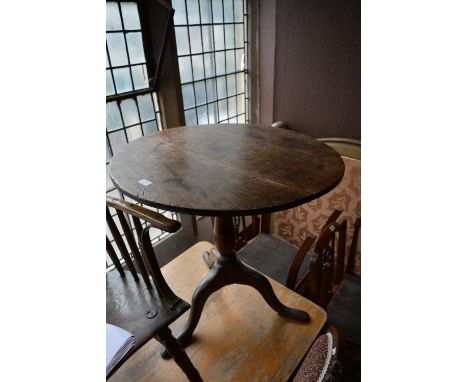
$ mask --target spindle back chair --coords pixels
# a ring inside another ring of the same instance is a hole
[[[106,236],[106,250],[115,268],[106,273],[106,322],[124,329],[133,334],[135,339],[135,345],[107,376],[108,378],[134,353],[150,339],[155,338],[169,350],[175,361],[191,381],[202,381],[201,377],[183,349],[173,336],[168,326],[189,309],[190,305],[175,294],[166,282],[161,272],[150,238],[150,229],[155,228],[168,232],[175,232],[180,229],[181,225],[178,221],[170,219],[155,211],[115,198],[108,196],[106,200],[106,218],[110,234],[113,238],[123,260],[122,264],[111,242],[110,238]],[[118,221],[114,221],[110,208],[115,209]],[[130,218],[133,223],[136,239],[130,223]],[[118,229],[119,224],[123,232]]]

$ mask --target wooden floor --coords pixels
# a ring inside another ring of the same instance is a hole
[[[325,310],[270,279],[272,286],[280,300],[287,305],[307,311],[313,320],[310,324],[303,324],[281,317],[268,306],[256,290],[246,286],[236,285],[228,286],[217,292],[208,299],[199,324],[194,334],[196,340],[186,350],[189,356],[205,382],[236,381],[286,381],[294,371],[300,361],[315,339],[326,320]],[[156,340],[152,340],[142,348],[116,372],[110,381],[114,382],[123,381],[186,381],[185,376],[172,360],[165,361],[159,356],[160,345]],[[209,271],[201,259],[201,252],[213,246],[207,242],[200,242],[164,267],[163,272],[169,284],[179,296],[189,302],[196,286],[203,277]],[[178,333],[188,317],[188,312],[171,326],[174,334]]]

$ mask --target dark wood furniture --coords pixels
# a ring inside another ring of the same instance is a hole
[[[255,215],[251,217],[251,224],[246,226],[244,216],[239,222],[239,231],[237,243],[238,257],[244,262],[290,288],[305,296],[308,291],[309,258],[303,254],[311,248],[312,239],[319,235],[325,226],[336,220],[338,216],[343,217],[350,222],[355,220],[357,216],[356,205],[360,206],[360,192],[357,196],[355,190],[350,187],[360,183],[360,178],[347,161],[360,160],[360,141],[343,138],[323,138],[318,140],[333,148],[342,156],[345,163],[345,174],[339,186],[323,196],[292,210],[271,214]],[[206,263],[210,266],[215,260],[213,254],[205,253]],[[288,125],[281,121],[273,124],[272,127],[287,129]],[[352,227],[348,227],[347,248],[351,244]]]
[[[264,215],[252,217],[252,229],[254,238],[238,251],[238,258],[245,263],[267,275],[282,284],[308,298],[314,299],[310,294],[311,286],[314,282],[313,276],[311,272],[311,263],[317,258],[314,254],[319,248],[315,246],[317,237],[313,234],[309,235],[299,248],[289,242],[280,239],[270,234],[270,215],[264,213]],[[333,222],[338,218],[341,212],[340,210],[336,210],[328,219],[324,227]]]
[[[320,198],[302,206],[293,213],[280,212],[271,216],[267,214],[252,217],[252,225],[247,233],[255,237],[237,253],[241,260],[301,294],[308,297],[328,310],[329,322],[338,326],[347,337],[343,349],[346,380],[359,380],[360,376],[360,277],[353,272],[359,271],[360,247],[358,243],[360,224],[360,208],[356,209],[360,202],[360,178],[360,142],[355,140],[340,138],[327,138],[318,140],[332,147],[345,158],[345,174],[340,186]],[[318,252],[322,251],[322,258],[330,257],[331,250],[325,245],[314,249],[315,235],[321,236],[322,243],[332,239],[340,230],[341,249],[334,246],[335,260],[332,264],[329,260],[324,261],[322,269],[316,264]],[[337,223],[335,233],[325,232],[321,235],[319,230],[311,229],[319,224],[312,224],[314,219],[320,222],[328,214],[332,214],[321,230],[339,217],[347,222],[347,226]],[[301,237],[306,230],[309,236],[299,248],[287,241],[293,239],[297,244],[298,231],[294,224],[301,228]],[[282,226],[288,216],[295,217],[302,213],[308,222],[305,230],[297,218],[286,226]],[[344,211],[340,213],[330,207],[337,205],[335,195],[339,195],[344,204],[338,204]],[[343,242],[345,230],[346,232],[346,247],[351,255],[346,257]],[[333,264],[338,272],[332,271],[329,267]],[[301,256],[311,248],[309,255]],[[348,260],[345,272],[344,265],[346,259]]]
[[[343,362],[345,380],[354,381],[360,380],[361,292],[360,277],[354,273],[355,260],[360,231],[360,217],[355,221],[352,239],[348,254],[346,255],[347,220],[336,222],[337,215],[332,216],[318,237],[310,235],[299,250],[293,245],[268,234],[261,233],[238,252],[239,259],[261,271],[289,288],[294,290],[310,299],[327,310],[327,324],[338,328],[343,336]]]
[[[326,311],[316,304],[292,291],[269,278],[273,291],[285,304],[294,306],[307,312],[311,318],[311,323],[307,325],[298,324],[294,321],[283,319],[264,302],[262,297],[255,289],[245,286],[230,285],[216,292],[207,301],[200,322],[194,335],[195,341],[186,350],[188,355],[206,381],[260,381],[283,382],[290,380],[301,361],[322,330],[326,320]],[[128,360],[111,378],[109,382],[149,381],[168,382],[185,382],[186,378],[182,371],[172,362],[164,361],[159,355],[162,346],[156,341],[149,341]],[[215,244],[208,242],[199,242],[166,265],[161,269],[164,277],[177,295],[184,299],[189,299],[200,280],[208,274],[209,270],[200,258],[200,253],[211,248]],[[189,314],[187,311],[184,315],[170,326],[173,332],[181,330]],[[225,336],[226,328],[229,328],[229,333]]]
[[[359,218],[354,222],[352,241],[347,256],[345,249],[345,245],[347,230],[347,221],[340,222],[334,222],[326,226],[317,240],[315,261],[311,261],[311,279],[316,281],[310,284],[311,288],[309,294],[312,300],[327,310],[327,325],[337,327],[343,335],[344,342],[343,351],[343,358],[345,373],[345,380],[354,381],[360,380],[360,353],[361,331],[361,286],[360,277],[354,273],[355,258],[360,234],[361,219]],[[335,239],[338,234],[338,241]]]
[[[258,235],[264,245],[258,245],[253,239],[246,248],[241,250],[238,255],[242,260],[279,281],[291,289],[295,289],[301,293],[309,293],[308,297],[319,303],[326,308],[332,295],[322,297],[327,299],[320,301],[319,296],[320,292],[313,292],[309,289],[297,288],[309,285],[313,287],[313,283],[300,283],[308,270],[304,262],[305,254],[311,247],[316,237],[311,233],[303,243],[300,248],[270,235],[271,227],[275,225],[275,215],[266,214],[252,217],[252,236]],[[330,226],[342,214],[343,210],[333,210],[321,230],[319,241],[323,243],[334,238],[335,234],[340,232],[340,246],[336,249],[338,262],[334,279],[329,282],[339,284],[342,280],[345,273],[346,277],[343,282],[347,284],[345,290],[351,287],[352,280],[359,280],[359,276],[354,273],[360,227],[360,207],[356,216],[356,211],[344,211],[348,221],[355,221],[354,226],[349,227],[346,221],[342,223]],[[345,138],[319,138],[318,140],[333,148],[342,156],[360,161],[361,157],[361,143],[357,140]],[[347,183],[360,183],[360,178],[355,173],[347,175]],[[327,199],[328,208],[335,203],[329,200],[338,189],[337,188],[320,199]],[[344,273],[345,249],[344,238],[349,248],[348,264]],[[280,121],[271,125],[277,128],[288,129],[287,124]],[[274,262],[268,261],[268,255],[276,255],[275,251],[277,247],[279,256],[275,258]],[[310,262],[314,272],[318,272],[319,267],[315,261]],[[325,275],[321,271],[317,275],[316,280],[321,280]],[[315,218],[319,217],[318,213],[314,214],[311,210],[311,215]],[[303,208],[309,209],[312,208],[304,204]],[[269,247],[271,251],[265,251],[265,247]],[[328,232],[329,227],[336,231]],[[358,205],[360,206],[360,193],[358,193],[359,201]],[[356,317],[360,317],[360,303],[359,306],[359,313]],[[315,258],[318,252],[316,247],[315,252]],[[311,296],[311,292],[319,295]],[[349,235],[344,236],[347,230]]]
[[[346,261],[345,256],[338,255],[337,266],[333,275],[329,272],[324,276],[325,278],[322,288],[333,291],[330,293],[322,293],[327,295],[327,299],[320,305],[326,308],[328,316],[328,324],[336,326],[343,333],[344,341],[344,364],[347,380],[354,381],[360,380],[360,367],[361,359],[360,355],[361,333],[361,282],[360,277],[354,273],[354,265],[360,233],[361,219],[359,218],[355,221],[352,241]],[[317,266],[316,272],[323,274]],[[334,271],[331,266],[330,271]]]
[[[323,195],[338,184],[344,173],[344,164],[338,153],[329,147],[308,136],[287,130],[247,125],[207,125],[169,129],[151,136],[140,138],[122,147],[121,151],[115,154],[110,165],[110,176],[116,186],[126,195],[145,204],[172,211],[215,217],[214,232],[218,261],[194,292],[189,320],[177,338],[183,346],[189,342],[200,318],[204,304],[212,293],[226,285],[237,283],[254,287],[271,307],[281,315],[302,322],[310,322],[310,317],[306,312],[288,307],[279,301],[265,276],[240,262],[237,258],[235,250],[236,239],[232,216],[241,216],[268,213],[299,205]]]
[[[111,197],[106,198],[106,218],[109,230],[125,262],[127,270],[122,266],[110,239],[106,236],[106,249],[116,269],[106,273],[106,322],[122,328],[133,334],[135,339],[135,345],[109,374],[108,378],[128,359],[141,347],[154,337],[166,347],[177,363],[191,381],[202,381],[201,377],[183,349],[172,335],[168,326],[189,309],[190,305],[175,294],[167,284],[161,272],[154,253],[149,234],[150,229],[154,227],[170,232],[175,232],[181,227],[179,222],[169,219],[154,211]],[[112,216],[110,208],[115,209],[117,217],[123,232],[119,232],[117,225]],[[134,235],[126,216],[131,216],[138,239],[138,245]],[[130,248],[135,264],[132,260],[121,234],[123,234]],[[144,228],[140,219],[148,223]]]

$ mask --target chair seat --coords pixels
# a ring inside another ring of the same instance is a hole
[[[350,341],[360,346],[361,332],[361,283],[360,278],[349,276],[345,276],[339,289],[330,302],[327,309],[328,322],[331,324],[336,326],[342,331],[346,341]]]
[[[127,354],[126,359],[143,345],[150,339],[154,337],[159,330],[166,327],[174,321],[190,308],[189,304],[183,300],[176,304],[173,311],[168,302],[162,300],[159,296],[155,288],[149,290],[140,276],[140,282],[136,282],[130,272],[125,271],[125,277],[121,277],[117,271],[111,271],[106,274],[106,322],[113,325],[123,328],[133,334],[135,338],[135,347]],[[147,318],[147,311],[157,312],[153,318]]]
[[[337,351],[337,340],[330,331],[329,332],[318,337],[306,355],[293,381],[294,382],[299,382],[336,381],[335,376],[340,376],[341,372],[341,365],[338,360]]]
[[[272,235],[261,233],[253,239],[237,253],[239,259],[250,266],[258,270],[272,278],[281,284],[286,285],[288,273],[291,266],[298,251],[297,247]],[[302,280],[308,272],[308,262],[303,260],[297,278],[298,281]]]

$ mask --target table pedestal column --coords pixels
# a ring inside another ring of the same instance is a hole
[[[275,294],[267,278],[256,270],[245,265],[238,260],[235,250],[235,230],[232,217],[228,217],[221,216],[215,218],[214,227],[215,244],[217,249],[217,261],[207,275],[198,286],[195,291],[192,298],[190,314],[187,322],[181,332],[176,337],[180,344],[184,347],[190,342],[193,333],[199,321],[204,306],[206,301],[211,294],[225,286],[236,283],[250,286],[256,289],[263,297],[272,309],[282,316],[305,323],[310,322],[310,317],[307,312],[300,310],[288,307],[281,303]],[[169,352],[163,347],[161,354],[163,358],[170,358]]]

